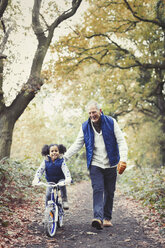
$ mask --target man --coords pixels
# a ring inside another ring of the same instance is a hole
[[[87,105],[87,109],[89,114],[89,119],[83,123],[77,138],[73,145],[67,151],[64,156],[66,160],[79,151],[83,147],[84,143],[86,147],[87,167],[89,169],[90,175],[93,191],[93,206],[94,218],[92,221],[92,226],[98,229],[102,229],[103,226],[108,227],[112,226],[111,220],[112,216],[113,202],[116,182],[117,174],[117,168],[120,175],[122,174],[126,167],[127,155],[127,145],[125,141],[124,137],[116,121],[111,117],[104,115],[97,103],[98,102],[92,101]]]

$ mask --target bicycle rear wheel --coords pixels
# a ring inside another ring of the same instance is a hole
[[[56,232],[57,226],[57,218],[56,211],[59,211],[57,210],[53,210],[53,209],[48,207],[46,210],[45,217],[45,223],[44,228],[47,235],[47,236],[52,237],[54,237]]]

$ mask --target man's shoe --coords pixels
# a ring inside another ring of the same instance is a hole
[[[64,210],[68,210],[69,208],[68,202],[67,201],[63,201],[63,206]]]
[[[97,228],[95,229],[102,230],[103,228],[103,224],[101,220],[99,219],[93,219],[92,222],[92,227]]]
[[[109,227],[113,226],[113,225],[110,220],[105,220],[107,219],[103,220],[103,226],[105,227]]]

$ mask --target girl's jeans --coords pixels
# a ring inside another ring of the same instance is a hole
[[[117,169],[116,167],[112,168],[103,169],[97,166],[91,166],[90,170],[90,174],[93,191],[93,204],[94,218],[99,219],[102,221],[104,220],[102,219],[111,220],[112,216],[113,203],[117,174]]]
[[[67,201],[67,193],[66,186],[61,186],[60,188],[62,201]],[[46,192],[46,207],[48,202],[50,199],[51,201],[51,193],[52,187],[47,187]]]

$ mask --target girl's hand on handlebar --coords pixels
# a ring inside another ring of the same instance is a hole
[[[32,186],[36,186],[39,182],[39,179],[38,178],[34,178],[32,182]]]
[[[66,178],[65,180],[65,184],[70,184],[72,181],[72,179],[70,178]]]

